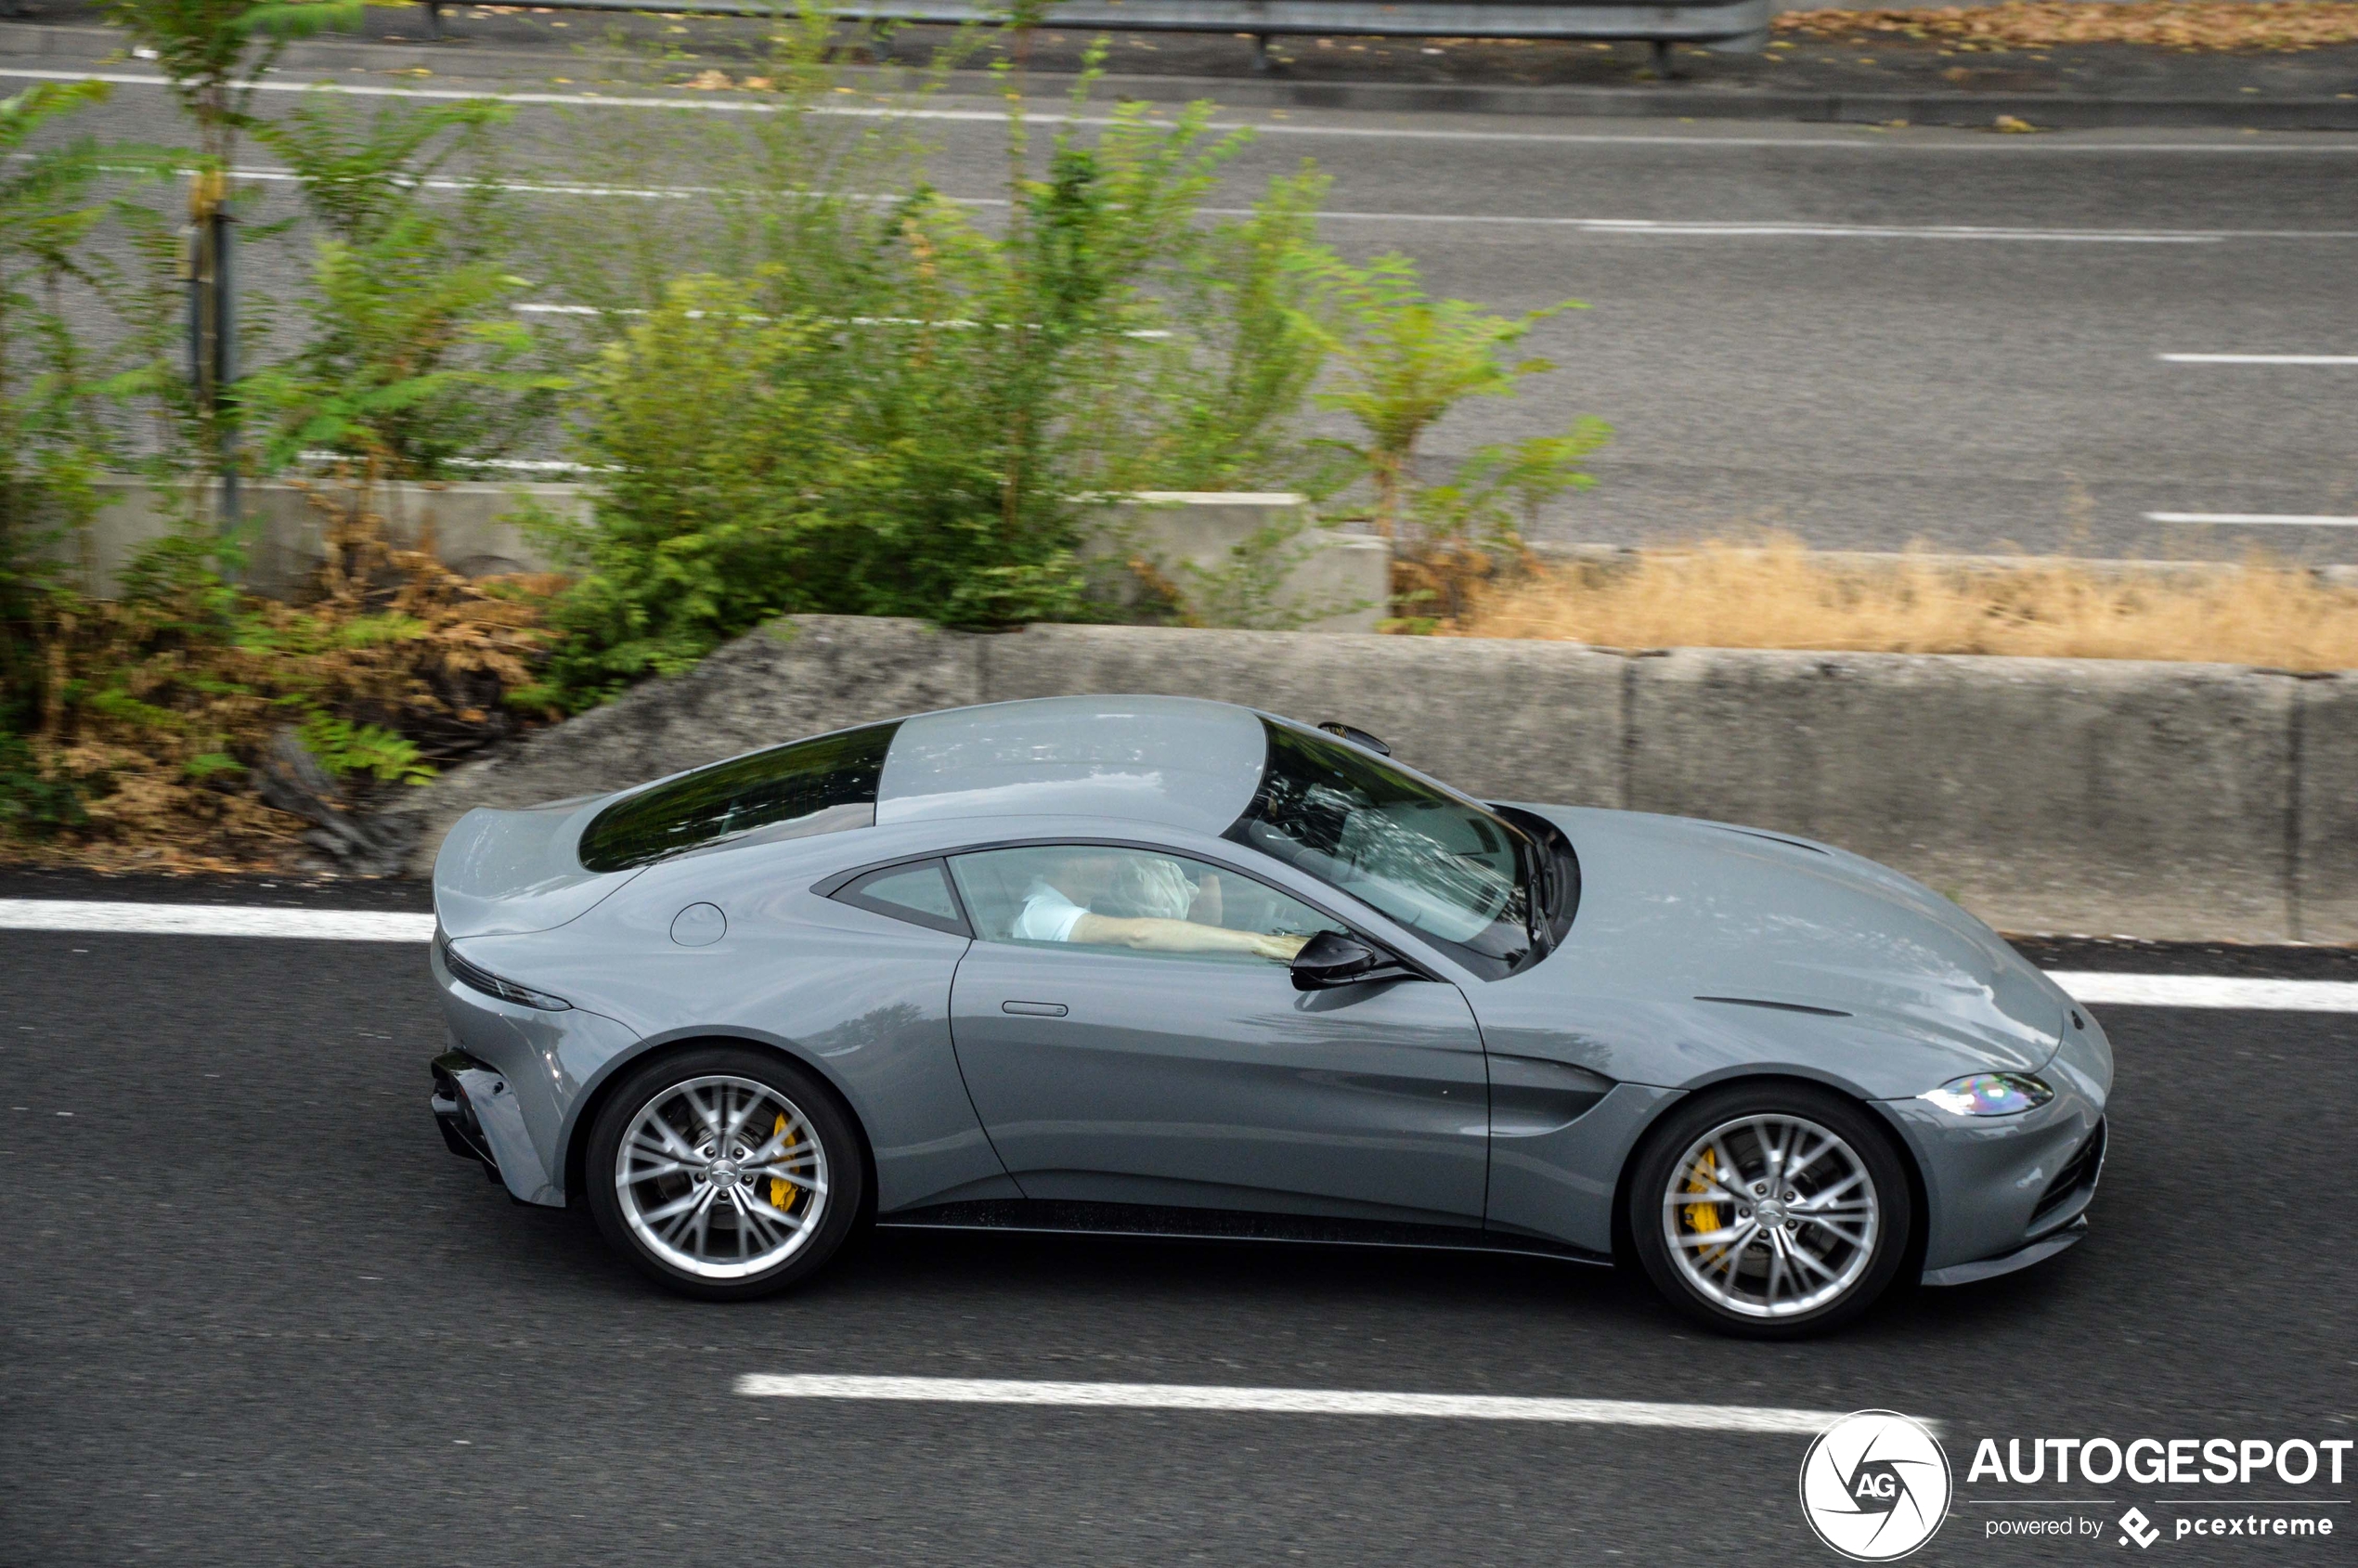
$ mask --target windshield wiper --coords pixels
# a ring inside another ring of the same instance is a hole
[[[1528,875],[1525,887],[1525,927],[1537,956],[1544,956],[1553,949],[1552,926],[1548,914],[1555,901],[1552,856],[1529,836],[1517,831],[1518,855],[1528,855]]]

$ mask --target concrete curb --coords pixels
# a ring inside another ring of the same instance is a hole
[[[2239,97],[2214,99],[2029,93],[1883,94],[1797,93],[1666,84],[1625,87],[1536,87],[1108,74],[1100,80],[1101,97],[1178,104],[1208,98],[1232,108],[1302,108],[1380,112],[1636,119],[1719,120],[1988,127],[2002,114],[2052,129],[2197,128],[2358,131],[2358,99]],[[282,56],[279,75],[358,69],[380,72],[421,69],[464,80],[546,80],[554,70],[644,63],[636,56],[479,47],[461,40],[398,44],[330,39],[296,43]],[[103,29],[0,22],[0,57],[93,62],[122,48],[120,36]],[[1034,77],[1042,99],[1060,97],[1070,79],[1042,73]],[[851,76],[884,74],[853,67]],[[977,79],[975,95],[990,90]]]
[[[1240,702],[1315,721],[1340,718],[1384,736],[1402,758],[1489,797],[1672,812],[1780,829],[1848,848],[1916,876],[2005,930],[2248,942],[2358,942],[2358,672],[2311,679],[2216,665],[1687,649],[1633,656],[1558,642],[1045,625],[998,637],[950,633],[913,620],[795,616],[729,644],[698,667],[455,771],[408,801],[423,829],[412,871],[423,875],[445,831],[468,809],[513,807],[617,787],[808,733],[935,707],[1051,694],[1178,693]]]

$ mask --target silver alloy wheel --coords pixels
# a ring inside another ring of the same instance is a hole
[[[817,1231],[829,1194],[827,1160],[813,1126],[798,1107],[772,1087],[741,1076],[703,1076],[667,1086],[643,1106],[624,1133],[616,1156],[615,1179],[621,1214],[631,1230],[654,1255],[681,1272],[715,1281],[742,1278],[771,1269],[797,1252]]]
[[[1865,1275],[1872,1259],[1881,1226],[1881,1207],[1872,1177],[1859,1154],[1842,1138],[1817,1123],[1793,1115],[1765,1114],[1733,1118],[1695,1141],[1674,1168],[1663,1201],[1663,1224],[1671,1257],[1691,1289],[1727,1312],[1756,1318],[1789,1317],[1815,1311],[1841,1299]]]

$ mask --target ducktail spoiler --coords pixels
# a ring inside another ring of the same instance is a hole
[[[576,853],[581,831],[609,798],[602,796],[516,810],[474,810],[462,817],[445,838],[435,860],[433,877],[434,911],[446,935],[450,938],[525,933],[549,929],[577,918],[636,875],[635,871],[595,873],[584,869]]]

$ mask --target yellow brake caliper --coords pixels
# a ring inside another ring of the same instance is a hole
[[[1723,1199],[1685,1205],[1682,1215],[1691,1233],[1704,1234],[1721,1228],[1717,1212]],[[1691,1193],[1708,1193],[1716,1184],[1712,1174],[1717,1160],[1717,1148],[1706,1148],[1689,1172],[1685,1190]],[[1726,1250],[1720,1247],[1698,1258],[1698,1263],[1706,1265],[1717,1262]]]
[[[769,1200],[773,1207],[781,1211],[791,1210],[797,1189],[785,1181],[774,1175],[770,1180]],[[773,1128],[773,1136],[786,1132],[787,1124],[784,1114],[778,1114]],[[797,1138],[789,1142],[781,1151],[782,1156],[801,1141]]]

